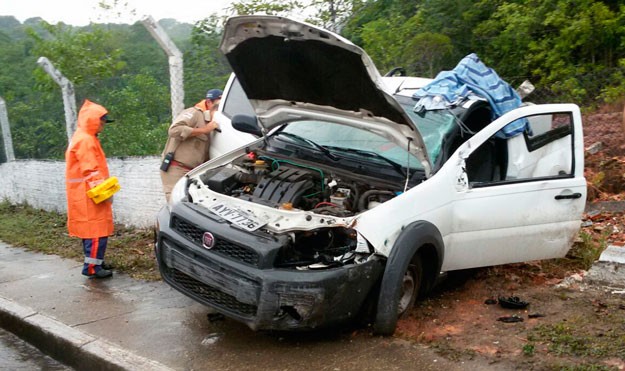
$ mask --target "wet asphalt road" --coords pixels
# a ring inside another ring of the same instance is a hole
[[[487,370],[496,369],[479,361],[457,362],[438,356],[435,350],[397,337],[384,338],[371,336],[368,330],[355,331],[347,327],[339,327],[307,333],[275,333],[255,332],[243,325],[230,319],[208,320],[211,310],[172,289],[163,282],[146,282],[132,279],[116,272],[112,278],[104,280],[90,280],[80,275],[82,263],[47,255],[36,254],[0,243],[0,296],[52,318],[86,334],[177,370],[329,370],[336,371],[359,370],[464,370],[468,368]]]
[[[62,371],[73,369],[63,365],[46,355],[42,353],[36,348],[22,340],[13,334],[0,328],[0,369],[7,370],[22,370],[20,371],[35,370]]]

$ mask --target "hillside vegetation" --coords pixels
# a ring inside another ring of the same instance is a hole
[[[339,33],[365,49],[383,74],[395,67],[403,67],[409,75],[434,77],[439,71],[452,69],[466,54],[475,53],[514,87],[528,79],[538,88],[529,99],[535,102],[574,102],[588,111],[606,103],[621,104],[625,95],[625,6],[619,1],[566,0],[552,1],[521,0],[510,2],[499,0],[459,0],[447,1],[425,0],[301,0],[297,1],[241,0],[232,4],[231,14],[263,13],[297,17],[302,6],[311,10],[308,21]],[[171,115],[167,57],[142,24],[91,24],[85,27],[51,24],[36,18],[21,23],[11,16],[0,16],[0,95],[7,104],[16,158],[61,159],[67,143],[64,113],[60,89],[35,61],[44,55],[75,85],[77,104],[88,98],[106,106],[117,120],[100,138],[108,156],[156,155],[161,151]],[[184,54],[185,106],[192,105],[201,99],[208,88],[224,87],[231,70],[218,48],[225,15],[207,14],[205,18],[192,26],[167,19],[158,21]],[[0,162],[4,160],[4,151],[0,151]]]

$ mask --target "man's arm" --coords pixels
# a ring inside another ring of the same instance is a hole
[[[190,136],[197,136],[210,133],[211,132],[218,128],[218,124],[214,121],[211,121],[204,126],[205,127],[198,128],[194,128],[191,133]]]
[[[199,127],[200,122],[204,123],[203,115],[198,115],[193,111],[185,111],[179,115],[169,129],[168,132],[169,137],[183,141],[190,137],[195,137],[207,134],[218,128],[218,124],[216,122],[212,121],[203,126]]]

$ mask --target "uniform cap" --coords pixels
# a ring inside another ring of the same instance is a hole
[[[206,99],[213,100],[214,100],[218,99],[222,97],[223,91],[219,89],[211,89],[207,91],[206,95]]]

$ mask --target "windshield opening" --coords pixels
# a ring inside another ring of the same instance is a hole
[[[423,170],[422,165],[419,160],[405,149],[379,135],[366,130],[336,123],[316,120],[303,120],[291,122],[280,131],[300,136],[336,152],[343,150],[355,152],[360,151],[365,155],[368,154],[372,157],[376,157],[380,160],[386,159],[404,168]]]
[[[431,162],[436,163],[441,153],[445,139],[456,129],[456,118],[449,110],[429,110],[419,114],[414,112],[414,108],[416,101],[411,98],[402,96],[395,96],[402,107],[416,125],[418,130],[422,137]]]

